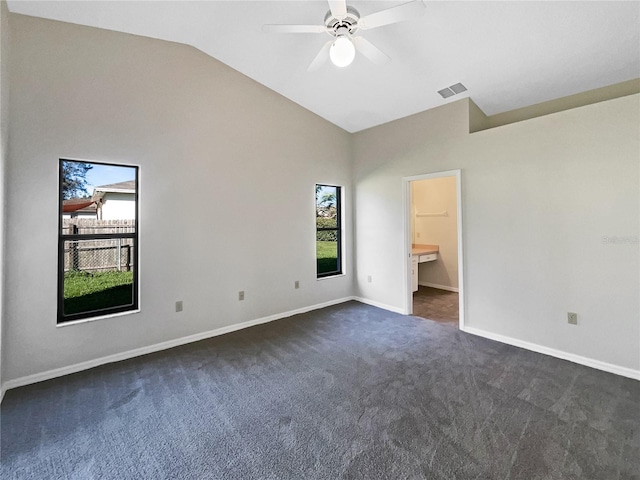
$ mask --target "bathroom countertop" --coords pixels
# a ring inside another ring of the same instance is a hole
[[[439,246],[437,245],[412,244],[412,256],[430,254],[439,252]]]

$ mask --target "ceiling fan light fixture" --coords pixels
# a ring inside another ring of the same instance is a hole
[[[354,60],[356,51],[353,43],[347,35],[339,35],[333,43],[330,48],[329,54],[331,62],[338,67],[345,67],[351,64]]]

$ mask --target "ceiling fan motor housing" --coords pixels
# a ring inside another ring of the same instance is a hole
[[[333,16],[330,10],[326,13],[324,22],[330,34],[335,36],[346,34],[345,27],[350,35],[354,34],[358,28],[358,21],[360,18],[359,12],[354,8],[350,6],[347,6],[347,13],[345,17],[341,19],[339,19]]]

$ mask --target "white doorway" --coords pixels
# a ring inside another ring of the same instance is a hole
[[[458,327],[463,330],[465,314],[464,303],[463,230],[461,177],[461,170],[452,170],[407,177],[403,178],[404,206],[404,223],[405,293],[404,314],[411,315],[414,311],[414,286],[418,280],[419,268],[423,272],[422,276],[429,276],[430,282],[420,281],[421,285],[458,293]],[[425,192],[433,193],[434,189],[442,189],[445,185],[454,196],[455,202],[451,201],[446,205],[440,202],[420,203],[412,202],[412,189],[416,195],[416,200],[425,196]],[[425,233],[425,225],[432,225],[426,232],[431,232],[434,225],[453,223],[453,231],[448,233]],[[455,236],[447,242],[446,235]],[[441,179],[436,182],[427,181]]]

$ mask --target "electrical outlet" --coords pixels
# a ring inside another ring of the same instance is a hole
[[[420,238],[420,232],[417,232],[416,234],[417,238]]]
[[[239,291],[238,298],[239,301],[243,301],[245,297],[245,292],[243,291]]]
[[[568,323],[573,325],[577,325],[578,323],[578,317],[577,313],[569,312],[568,313]]]
[[[297,279],[294,284],[294,288],[297,289],[299,289],[299,282]]]
[[[182,312],[183,310],[183,301],[176,301],[175,304],[175,312]]]
[[[370,275],[368,275],[367,278],[368,283],[372,283],[372,276]]]

